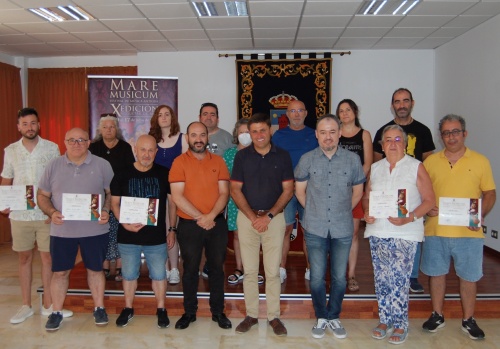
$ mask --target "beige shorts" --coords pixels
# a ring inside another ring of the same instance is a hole
[[[50,223],[46,225],[44,221],[17,221],[11,219],[11,231],[13,242],[13,251],[20,252],[32,250],[35,246],[35,241],[40,252],[50,252]]]

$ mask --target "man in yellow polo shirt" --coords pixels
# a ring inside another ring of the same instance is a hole
[[[482,263],[484,239],[481,229],[481,225],[485,217],[492,209],[496,200],[496,193],[494,180],[489,160],[484,156],[466,147],[465,142],[467,135],[465,120],[460,116],[449,114],[442,118],[439,123],[439,129],[445,149],[435,154],[431,155],[424,161],[424,165],[431,178],[438,206],[440,198],[467,198],[474,202],[478,199],[482,199],[482,210],[478,212],[477,223],[466,226],[440,225],[438,221],[439,207],[435,207],[428,213],[429,217],[425,224],[425,239],[422,258],[421,271],[430,276],[430,289],[433,311],[430,317],[423,325],[423,329],[433,333],[445,326],[444,316],[442,312],[446,287],[446,275],[449,271],[450,260],[453,258],[455,269],[460,281],[460,293],[463,313],[462,330],[468,334],[471,339],[482,339],[486,337],[473,318],[476,298],[476,283],[482,276]]]

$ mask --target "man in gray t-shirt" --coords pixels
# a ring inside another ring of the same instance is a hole
[[[220,156],[222,156],[226,150],[234,146],[233,141],[233,136],[228,132],[218,127],[219,118],[217,105],[213,103],[203,103],[200,109],[199,121],[203,123],[207,128],[209,132],[208,139],[208,143],[207,147],[209,151]]]
[[[51,282],[53,305],[52,313],[49,317],[45,327],[47,331],[54,331],[58,330],[63,319],[62,308],[67,293],[70,272],[74,267],[78,249],[80,249],[83,262],[87,272],[87,279],[94,303],[95,309],[93,313],[96,326],[105,326],[108,322],[108,318],[104,308],[104,296],[105,280],[102,267],[108,245],[109,213],[111,200],[110,183],[114,174],[108,161],[92,154],[88,150],[90,142],[88,133],[80,128],[73,128],[66,133],[65,139],[66,153],[62,156],[54,159],[47,166],[39,182],[37,196],[39,207],[51,219],[50,248],[53,276]]]

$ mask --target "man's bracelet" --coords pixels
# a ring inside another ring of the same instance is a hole
[[[176,232],[177,232],[177,228],[172,226],[170,227],[169,227],[168,231],[171,232],[171,231]]]

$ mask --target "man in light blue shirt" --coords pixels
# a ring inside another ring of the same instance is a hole
[[[335,115],[327,114],[318,119],[316,131],[319,147],[303,155],[295,169],[295,193],[298,200],[305,209],[303,223],[307,249],[309,253],[310,271],[310,287],[314,310],[318,320],[312,331],[312,337],[317,338],[323,338],[326,328],[330,326],[336,338],[344,338],[348,335],[339,320],[339,316],[346,286],[346,270],[353,233],[352,209],[356,206],[363,194],[363,184],[366,180],[359,157],[355,154],[338,146],[341,133],[339,120]],[[331,282],[328,305],[326,301],[325,282],[327,258],[330,257],[330,264]]]

